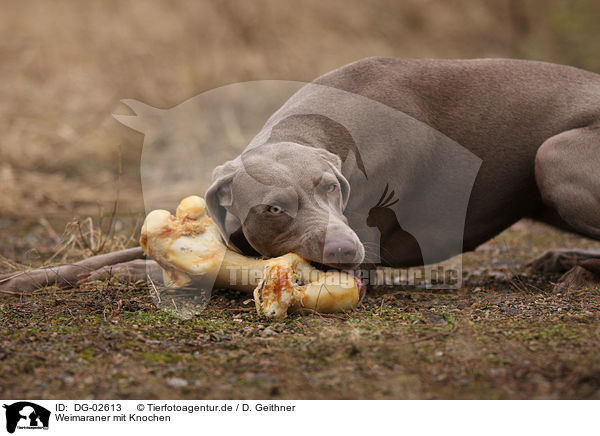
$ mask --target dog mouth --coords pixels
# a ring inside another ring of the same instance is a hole
[[[332,270],[349,272],[347,271],[358,271],[361,265],[357,264],[326,264],[314,261],[310,261],[310,264],[317,269],[324,271],[328,271]]]

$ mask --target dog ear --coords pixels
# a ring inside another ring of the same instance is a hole
[[[342,197],[342,209],[345,209],[349,198],[350,192],[350,185],[345,176],[341,173],[342,162],[341,158],[337,155],[326,150],[322,149],[315,149],[320,156],[327,162],[338,180],[340,184]]]
[[[338,180],[340,184],[342,197],[342,211],[346,208],[349,198],[350,194],[350,184],[342,173],[340,169],[332,165],[331,167]]]
[[[227,208],[233,204],[232,181],[240,166],[239,160],[235,159],[215,168],[212,175],[212,183],[206,192],[205,199],[208,211],[210,216],[219,229],[226,243],[229,243],[230,235],[238,229],[232,228],[231,223],[238,222],[237,218],[227,211]]]
[[[339,170],[341,170],[342,165],[342,161],[340,157],[337,155],[324,149],[320,148],[314,148],[315,152],[324,160]]]

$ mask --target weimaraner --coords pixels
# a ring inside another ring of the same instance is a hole
[[[596,239],[600,236],[600,75],[570,67],[541,62],[502,59],[454,60],[401,60],[376,57],[354,62],[316,79],[314,83],[365,97],[390,107],[426,124],[450,138],[480,158],[482,162],[473,184],[465,217],[461,251],[472,250],[523,217],[529,217]],[[268,139],[259,147],[254,147],[214,171],[212,185],[205,194],[210,212],[232,244],[244,251],[273,256],[293,251],[317,262],[349,268],[355,267],[364,260],[365,249],[347,217],[356,215],[356,210],[347,210],[348,196],[369,183],[359,181],[353,186],[342,164],[355,145],[346,128],[331,119],[317,114],[289,115],[284,111],[285,118],[272,120]],[[422,264],[419,243],[397,223],[381,227],[381,246],[390,241],[381,252],[380,263],[397,267]],[[580,266],[579,274],[600,273],[600,252],[580,251],[548,252],[530,264],[539,271],[556,271]],[[368,172],[406,181],[405,172],[411,168],[399,168],[386,153],[371,149]],[[391,198],[385,191],[379,202],[399,202],[400,209],[412,207],[405,198]],[[362,155],[355,150],[355,167],[366,173]],[[439,250],[430,260],[436,261],[455,253]],[[376,199],[382,192],[376,185],[367,197]],[[346,107],[345,111],[359,111],[362,107]],[[375,208],[366,208],[372,216]]]
[[[239,157],[215,169],[212,184],[205,195],[210,213],[230,245],[245,253],[276,256],[293,251],[314,262],[350,270],[372,262],[397,268],[435,262],[464,251],[472,250],[525,216],[595,239],[600,239],[600,75],[570,67],[541,62],[503,59],[445,60],[405,60],[375,57],[357,61],[320,77],[302,89],[267,122],[260,141],[249,146]],[[573,270],[564,276],[570,280],[600,278],[600,251],[551,251],[529,263],[531,267],[541,272]],[[410,217],[410,212],[420,202],[422,180],[434,180],[443,171],[445,180],[437,184],[442,190],[462,177],[473,182],[444,204],[445,193],[422,205],[420,211],[449,210],[464,197],[464,212],[455,235],[450,235],[442,212],[436,219]],[[398,131],[378,113],[383,107],[402,115],[410,129]],[[455,153],[449,153],[445,140],[466,150],[465,158],[452,160]],[[376,242],[363,240],[370,230],[379,236]],[[335,95],[356,95],[361,104],[350,98],[336,99]],[[327,103],[331,116],[316,107]],[[429,142],[436,142],[436,148],[429,149]],[[443,159],[436,150],[446,150]]]

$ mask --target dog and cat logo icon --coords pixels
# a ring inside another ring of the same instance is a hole
[[[16,429],[48,429],[51,412],[45,408],[34,403],[25,401],[21,401],[8,405],[4,405],[6,417],[6,429],[10,434],[14,433]]]

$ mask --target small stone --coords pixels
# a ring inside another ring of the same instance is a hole
[[[266,337],[273,336],[277,334],[274,330],[268,327],[266,328],[260,332],[260,334],[262,337]]]
[[[166,383],[169,387],[176,388],[182,388],[187,386],[188,384],[187,380],[181,378],[175,377],[174,377],[167,380]]]

